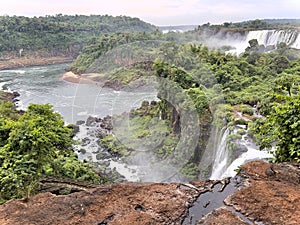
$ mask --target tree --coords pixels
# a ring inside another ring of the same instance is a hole
[[[257,133],[256,136],[258,141],[262,148],[271,148],[273,145],[276,149],[274,154],[276,162],[295,161],[300,163],[300,95],[295,96],[277,96],[277,99],[282,103],[275,103],[273,109],[268,117],[260,124],[256,128]]]
[[[100,180],[99,176],[90,169],[79,162],[72,150],[72,146],[73,142],[71,136],[72,130],[65,126],[61,116],[53,110],[49,104],[43,105],[31,104],[26,112],[22,115],[16,118],[10,119],[4,119],[3,115],[14,114],[14,109],[9,113],[9,107],[0,106],[0,131],[2,132],[0,136],[1,140],[0,153],[0,200],[6,200],[11,198],[28,197],[38,189],[40,178],[44,175],[58,175],[73,178],[79,178],[96,181]],[[88,175],[84,176],[85,172]]]

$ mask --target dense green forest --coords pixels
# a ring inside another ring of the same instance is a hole
[[[32,18],[21,16],[0,16],[0,56],[9,53],[18,55],[20,49],[24,49],[23,54],[28,54],[33,51],[43,51],[49,53],[53,56],[59,55],[76,56],[89,39],[104,34],[118,32],[132,32],[153,31],[157,28],[152,25],[146,23],[137,18],[133,18],[124,16],[119,16],[115,17],[107,15],[102,16],[96,15],[87,16],[83,15],[78,15],[72,16],[59,14],[55,16],[32,17]]]
[[[38,191],[40,179],[45,176],[50,176],[70,178],[97,183],[107,182],[107,180],[100,177],[88,163],[84,163],[79,161],[76,154],[73,151],[72,146],[74,142],[72,138],[72,129],[65,126],[61,116],[53,110],[50,105],[38,105],[34,104],[30,105],[25,113],[21,113],[14,109],[14,105],[10,102],[0,104],[0,199],[0,203],[6,200],[13,198],[28,197]]]

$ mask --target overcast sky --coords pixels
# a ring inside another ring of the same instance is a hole
[[[124,15],[138,17],[145,21],[149,22],[155,25],[167,25],[202,24],[208,22],[214,23],[233,22],[253,19],[272,18],[300,18],[300,0],[1,0],[0,9],[0,15],[15,15],[34,16],[53,15],[61,13],[70,15],[79,14],[83,14],[88,15],[92,14]]]

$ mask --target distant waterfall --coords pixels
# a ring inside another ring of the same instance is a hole
[[[230,45],[236,48],[227,52],[235,54],[240,54],[245,51],[245,50],[249,45],[249,41],[253,39],[257,39],[259,45],[264,45],[265,47],[270,46],[275,46],[275,48],[277,44],[282,42],[287,44],[290,48],[300,49],[300,33],[299,31],[291,30],[258,30],[254,31],[251,31],[247,32],[243,35],[237,38],[235,34],[226,35],[226,40],[222,40],[219,44],[228,45]]]
[[[300,49],[300,32],[299,32],[295,41],[290,47],[297,49]]]
[[[259,44],[261,45],[268,46],[275,46],[279,43],[283,42],[292,47],[296,42],[298,38],[299,34],[300,33],[295,31],[289,30],[263,30],[259,31],[250,31],[247,36],[246,39],[247,42],[252,39],[257,39]]]

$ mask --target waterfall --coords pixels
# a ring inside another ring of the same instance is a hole
[[[235,125],[233,130],[229,130],[229,129],[225,127],[219,132],[215,132],[215,134],[212,148],[216,149],[216,153],[214,155],[212,170],[210,178],[212,180],[217,180],[222,179],[228,177],[232,177],[236,175],[236,171],[240,166],[249,161],[260,159],[270,159],[274,156],[267,151],[261,151],[252,138],[247,134],[248,128],[246,125]],[[262,117],[258,110],[256,106],[253,106],[253,116],[258,117]],[[230,134],[237,135],[237,139],[232,138],[228,138]]]
[[[249,41],[253,39],[257,39],[259,45],[264,45],[265,47],[270,46],[275,46],[279,43],[283,42],[287,44],[290,48],[300,49],[300,33],[299,31],[291,30],[258,30],[254,31],[249,31],[246,35],[241,38],[236,38],[236,36],[232,35],[231,36],[227,36],[227,39],[225,43],[221,41],[222,44],[230,45],[234,47],[236,49],[228,51],[228,53],[239,54],[240,54],[245,51],[245,50],[249,45]]]
[[[297,37],[295,41],[290,47],[297,49],[300,49],[300,33],[299,31]]]
[[[246,38],[246,42],[247,42],[252,39],[257,39],[259,44],[261,45],[268,46],[276,46],[278,43],[283,42],[287,44],[288,45],[293,45],[295,42],[298,36],[298,32],[291,30],[262,30],[260,31],[250,31],[247,36]]]
[[[270,159],[274,156],[266,151],[259,150],[259,147],[255,143],[249,136],[246,131],[246,126],[241,125],[237,125],[231,133],[227,128],[222,135],[221,141],[219,142],[213,163],[212,171],[210,179],[213,180],[217,180],[222,179],[228,177],[232,177],[236,175],[236,171],[240,166],[249,161],[257,160]],[[237,145],[240,150],[233,150],[229,148],[228,137],[231,134],[236,134],[238,130],[242,130],[240,129],[245,129],[245,134],[243,134],[241,139],[231,141]],[[233,155],[233,151],[238,151],[239,155],[234,158]]]
[[[221,176],[224,171],[225,170],[228,163],[229,154],[226,148],[227,144],[227,137],[229,134],[229,129],[226,129],[222,136],[221,140],[219,141],[212,168],[212,173],[210,179],[214,180],[215,179],[220,179]]]
[[[274,156],[266,150],[259,150],[259,148],[251,138],[249,138],[248,134],[244,134],[239,142],[247,148],[247,151],[242,154],[231,163],[222,174],[221,178],[230,177],[234,177],[237,173],[236,169],[240,168],[238,167],[249,161],[258,160],[270,159],[274,158]]]

